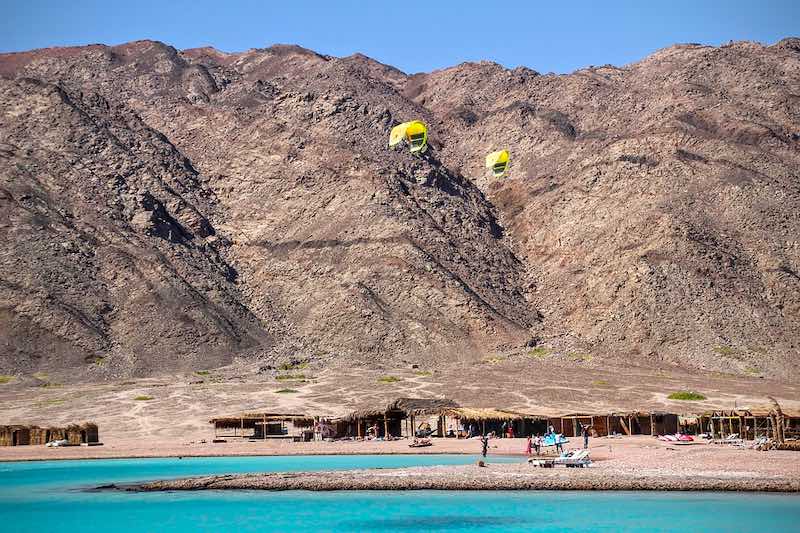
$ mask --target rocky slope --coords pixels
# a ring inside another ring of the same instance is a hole
[[[288,45],[228,54],[209,48],[178,51],[159,42],[141,41],[113,47],[97,45],[0,55],[0,350],[0,370],[6,373],[65,372],[99,377],[206,368],[241,359],[310,359],[325,364],[432,364],[479,358],[492,351],[515,351],[540,343],[560,352],[588,354],[600,359],[664,362],[736,372],[796,376],[800,357],[800,218],[800,40],[788,39],[770,47],[741,42],[724,47],[675,46],[625,68],[605,66],[558,77],[481,62],[412,77],[360,55],[337,59]],[[431,125],[432,158],[424,160],[385,147],[390,127],[416,117]],[[481,164],[485,152],[508,147],[514,157],[508,179],[487,179]]]

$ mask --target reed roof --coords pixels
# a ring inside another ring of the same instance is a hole
[[[313,417],[305,414],[289,413],[252,412],[233,415],[226,415],[213,418],[209,420],[209,423],[214,424],[219,427],[238,427],[243,423],[252,425],[258,422],[271,421],[289,421],[296,425],[312,425],[314,421]]]
[[[381,418],[387,415],[398,417],[437,415],[443,415],[446,411],[459,407],[455,401],[445,398],[398,398],[391,401],[383,407],[373,406],[362,407],[351,412],[341,418],[344,421],[353,421],[358,419]]]
[[[532,415],[508,410],[504,410],[493,408],[482,408],[458,407],[456,408],[448,409],[444,414],[451,417],[469,420],[520,420],[528,418],[545,419],[548,417],[537,415]]]
[[[398,398],[387,405],[387,411],[401,411],[408,415],[412,415],[416,416],[441,414],[448,409],[458,408],[458,404],[454,401],[446,398],[435,398],[431,399],[415,398]]]

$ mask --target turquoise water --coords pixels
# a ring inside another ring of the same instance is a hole
[[[447,492],[421,491],[395,492],[305,492],[220,491],[161,493],[90,493],[78,489],[98,484],[206,474],[263,471],[316,470],[466,463],[474,461],[472,456],[439,455],[435,456],[331,456],[152,459],[0,463],[0,520],[4,531],[156,531],[173,532],[200,531],[453,531],[638,531],[800,532],[800,496],[781,494],[655,493],[649,492]],[[520,458],[493,458],[498,460],[519,462]]]

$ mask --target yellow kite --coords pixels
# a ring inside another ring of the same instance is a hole
[[[505,175],[509,163],[510,153],[506,150],[492,152],[486,156],[485,164],[486,168],[490,168],[492,170],[493,176],[499,178]]]
[[[423,153],[427,148],[427,127],[422,121],[416,121],[407,122],[394,127],[390,134],[389,147],[393,147],[405,140],[408,144],[411,153]]]

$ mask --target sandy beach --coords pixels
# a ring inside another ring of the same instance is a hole
[[[232,489],[306,490],[493,489],[682,490],[800,491],[800,454],[789,451],[759,451],[714,444],[670,445],[647,435],[617,438],[593,438],[589,448],[594,465],[587,469],[540,469],[527,464],[524,454],[525,439],[495,439],[491,441],[486,468],[471,466],[424,467],[393,470],[376,470],[349,472],[267,474],[209,477],[159,482],[138,487],[145,490]],[[351,441],[296,443],[286,442],[171,443],[144,445],[139,441],[120,441],[101,447],[72,447],[56,449],[34,446],[2,449],[0,460],[92,459],[132,457],[170,457],[345,454],[462,453],[477,456],[480,448],[478,440],[433,439],[435,445],[425,448],[409,448],[407,440],[389,442],[371,441]],[[519,463],[505,464],[492,463],[492,456],[519,456]],[[579,444],[573,440],[566,449],[574,448]]]
[[[240,475],[209,476],[159,481],[123,486],[108,486],[100,490],[144,491],[207,490],[309,490],[313,491],[368,490],[626,490],[800,492],[800,479],[795,475],[754,476],[746,472],[700,471],[687,477],[686,473],[661,468],[626,470],[620,465],[600,465],[596,468],[574,469],[542,469],[526,464],[490,464],[484,467],[474,465],[375,470],[360,470],[337,472],[246,474]]]
[[[501,439],[493,441],[486,467],[470,466],[448,466],[342,472],[286,473],[214,476],[176,480],[158,481],[124,488],[127,490],[148,490],[254,489],[271,490],[396,490],[419,489],[453,490],[687,490],[800,492],[800,463],[796,452],[780,451],[761,452],[748,449],[737,449],[722,445],[700,444],[685,446],[671,446],[649,437],[627,437],[619,439],[598,438],[591,441],[590,450],[594,463],[590,469],[541,469],[528,464],[524,456],[519,455],[519,463],[501,464],[492,462],[492,455],[517,453],[525,441],[521,439]],[[408,453],[410,449],[403,442],[381,443],[322,443],[270,449],[272,453]],[[423,453],[465,452],[474,454],[478,446],[475,441],[440,440],[433,447],[419,450]]]

